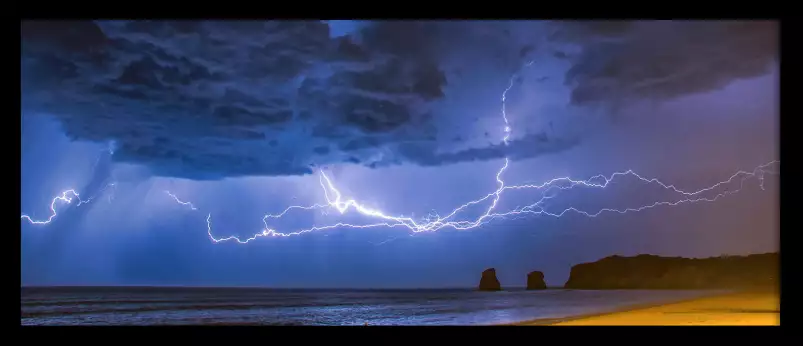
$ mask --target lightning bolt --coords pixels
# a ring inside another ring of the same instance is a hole
[[[164,192],[174,199],[174,200],[176,203],[190,207],[191,210],[197,210],[197,208],[190,202],[185,202],[181,200],[175,195],[173,194],[169,191],[165,190]]]
[[[46,225],[52,222],[58,215],[56,208],[56,204],[65,204],[70,205],[75,199],[79,202],[74,206],[78,207],[84,204],[88,204],[96,198],[111,188],[116,188],[116,181],[108,183],[94,195],[86,199],[82,199],[79,194],[75,189],[69,189],[64,191],[52,199],[50,205],[50,215],[45,219],[37,220],[26,214],[21,214],[21,220],[25,220],[34,225]],[[107,148],[102,151],[113,155],[116,146],[113,141],[108,144]],[[103,156],[99,156],[92,165],[93,170],[98,164]],[[108,195],[108,200],[110,204],[113,197],[113,193]],[[106,179],[104,183],[108,181],[110,179]]]
[[[412,235],[424,232],[433,232],[443,229],[467,230],[477,228],[493,220],[515,218],[536,215],[541,215],[559,218],[568,213],[572,213],[588,217],[596,217],[605,213],[615,213],[624,214],[658,207],[703,202],[714,202],[723,197],[737,193],[742,190],[747,180],[754,178],[760,181],[759,185],[763,191],[765,174],[780,174],[775,169],[781,162],[777,160],[758,166],[751,171],[738,171],[725,180],[695,191],[686,191],[655,178],[646,178],[631,170],[613,173],[609,176],[597,175],[584,180],[562,177],[555,178],[539,184],[506,185],[502,175],[511,163],[506,156],[503,165],[495,175],[497,189],[479,198],[460,205],[443,217],[434,212],[419,220],[412,217],[390,215],[380,210],[368,207],[353,199],[345,199],[324,170],[319,171],[319,181],[326,203],[307,206],[293,205],[276,214],[268,214],[263,217],[264,229],[247,238],[232,236],[217,239],[212,233],[211,213],[206,216],[207,235],[213,243],[230,242],[245,244],[262,237],[290,237],[312,232],[324,231],[342,228],[363,229],[382,227],[391,228],[399,227],[408,229]],[[646,184],[659,187],[678,196],[675,200],[660,201],[638,207],[620,208],[602,208],[595,211],[585,211],[572,206],[556,212],[547,210],[546,203],[562,191],[578,188],[604,189],[619,178],[632,177]],[[342,215],[352,211],[378,221],[373,223],[355,224],[341,222],[285,232],[280,232],[270,226],[268,221],[280,219],[293,210],[311,211],[320,210],[324,215],[331,211]],[[503,194],[509,190],[532,190],[541,191],[541,198],[531,204],[504,211],[496,211]],[[507,93],[512,89],[517,74],[513,74],[501,96],[501,115],[504,123],[502,138],[503,145],[508,145],[512,130],[506,109]],[[68,190],[55,198],[51,204],[52,215],[45,221],[35,221],[23,214],[31,223],[40,224],[48,223],[56,216],[55,203],[59,201],[69,203],[79,195],[73,190]],[[481,215],[467,219],[458,219],[460,215],[471,207],[490,200],[489,205]],[[164,191],[173,201],[194,211],[200,210],[192,203],[181,199],[169,191]],[[739,182],[737,189],[714,192],[735,182]],[[377,244],[381,245],[396,238]],[[532,60],[525,67],[532,65]]]
[[[738,171],[728,179],[695,191],[685,191],[654,178],[645,178],[632,171],[617,172],[608,177],[598,175],[586,180],[577,180],[567,177],[556,178],[538,185],[524,185],[502,186],[495,191],[483,197],[461,205],[447,215],[442,217],[435,215],[435,219],[425,218],[423,222],[416,222],[413,218],[390,216],[381,211],[366,207],[353,200],[343,201],[340,194],[322,170],[320,174],[320,179],[328,205],[300,206],[292,206],[277,214],[264,216],[265,229],[249,238],[244,239],[234,236],[223,238],[216,238],[212,235],[211,214],[207,216],[207,234],[214,243],[229,241],[245,244],[260,237],[289,237],[311,232],[330,230],[337,228],[352,228],[356,229],[380,227],[404,227],[415,233],[436,231],[446,228],[465,230],[476,228],[494,219],[503,219],[515,216],[538,215],[561,217],[568,213],[572,212],[588,217],[596,217],[604,213],[617,213],[622,214],[641,211],[661,206],[676,206],[682,204],[702,202],[714,202],[721,198],[741,191],[746,180],[757,177],[763,183],[763,174],[779,174],[770,168],[781,161],[773,161],[756,167],[753,171]],[[634,208],[603,208],[593,212],[581,210],[575,207],[570,207],[558,212],[550,212],[542,206],[545,201],[554,197],[547,194],[554,189],[565,190],[580,186],[592,188],[605,188],[619,176],[632,176],[646,183],[655,184],[686,197],[672,201],[660,201]],[[270,218],[279,218],[293,209],[307,209],[330,208],[344,214],[352,209],[363,215],[376,218],[385,221],[369,224],[359,224],[339,223],[314,227],[283,233],[270,228],[266,221]],[[493,212],[496,206],[495,202],[481,215],[473,220],[453,220],[454,216],[472,205],[477,204],[494,197],[494,202],[498,201],[503,191],[513,189],[536,189],[545,191],[541,199],[529,205],[502,212]],[[718,193],[711,197],[699,196],[704,193],[737,181],[740,186],[736,189]],[[330,197],[326,190],[332,190],[335,198]]]
[[[57,216],[56,207],[57,203],[66,204],[71,204],[75,200],[79,201],[75,206],[77,207],[89,203],[108,189],[116,186],[116,183],[109,183],[95,195],[85,199],[81,199],[79,194],[73,189],[69,189],[64,191],[59,195],[53,198],[50,204],[50,210],[51,214],[46,219],[36,220],[26,214],[21,214],[21,219],[27,220],[30,223],[36,225],[45,225],[51,223]]]
[[[344,200],[341,193],[323,170],[319,170],[319,182],[327,203],[308,206],[293,205],[277,214],[268,214],[263,217],[265,227],[262,231],[244,239],[234,236],[215,238],[212,233],[211,214],[207,214],[207,236],[215,243],[230,241],[244,244],[261,237],[288,237],[313,232],[344,228],[359,229],[381,227],[405,227],[414,234],[424,232],[433,232],[446,228],[461,230],[467,230],[479,227],[493,220],[533,215],[542,215],[554,217],[561,217],[570,212],[589,217],[596,217],[604,213],[617,213],[622,214],[641,211],[661,206],[674,206],[688,203],[713,202],[725,196],[739,192],[747,179],[756,178],[760,181],[760,187],[764,190],[764,174],[779,174],[769,168],[781,162],[776,160],[759,166],[752,171],[738,171],[727,179],[695,191],[685,191],[654,178],[646,178],[631,170],[613,173],[609,176],[597,175],[585,180],[578,180],[567,177],[554,178],[541,184],[531,184],[507,186],[502,178],[503,174],[510,164],[509,158],[505,157],[503,165],[496,174],[497,189],[482,197],[459,206],[443,217],[433,213],[418,221],[410,217],[388,215],[383,211],[370,208],[353,199]],[[617,178],[631,176],[645,183],[659,186],[683,197],[673,201],[661,201],[635,208],[604,208],[591,212],[572,207],[556,212],[547,211],[543,205],[547,200],[556,197],[548,193],[558,190],[566,190],[578,187],[597,188],[604,189]],[[344,214],[352,210],[362,215],[380,220],[379,222],[367,224],[338,223],[301,229],[289,232],[279,232],[268,225],[268,219],[279,219],[294,209],[307,210],[325,209]],[[523,190],[525,189],[543,190],[543,194],[540,200],[528,205],[503,212],[494,212],[504,192],[508,190]],[[504,123],[502,141],[507,146],[512,130],[506,109],[507,94],[512,88],[517,75],[515,73],[510,79],[507,87],[501,95],[501,114]],[[470,207],[488,200],[493,200],[483,214],[471,220],[455,220],[456,216]],[[710,197],[701,195],[740,180],[738,189],[722,192]],[[177,201],[182,204],[175,196],[169,193]],[[532,65],[532,60],[525,67]]]

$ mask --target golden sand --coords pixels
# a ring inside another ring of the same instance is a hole
[[[743,326],[780,325],[780,300],[778,292],[767,292],[763,293],[741,293],[710,297],[652,307],[592,316],[565,319],[561,321],[535,321],[522,323],[522,325],[529,325],[544,324],[561,326],[565,325],[582,326],[636,326],[640,325],[659,326],[682,325],[718,325]]]

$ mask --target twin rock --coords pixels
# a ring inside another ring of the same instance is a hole
[[[494,268],[489,268],[482,272],[479,288],[480,291],[501,291],[501,286],[496,276],[496,272]],[[546,289],[547,287],[544,281],[544,274],[539,271],[532,271],[527,276],[527,284],[526,288],[529,290],[537,290]]]

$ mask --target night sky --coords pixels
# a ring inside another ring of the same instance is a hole
[[[23,22],[21,66],[21,211],[35,219],[48,219],[51,199],[72,188],[90,203],[55,204],[58,214],[48,225],[33,225],[21,218],[21,277],[23,285],[171,285],[309,287],[475,287],[484,268],[494,267],[503,286],[524,286],[527,272],[542,270],[549,286],[563,285],[572,265],[612,255],[650,254],[699,257],[776,251],[778,244],[778,175],[746,180],[739,191],[710,202],[684,203],[622,214],[608,212],[592,218],[570,212],[559,218],[545,215],[492,220],[475,229],[414,233],[404,227],[341,228],[285,237],[261,237],[244,244],[212,241],[207,233],[207,215],[215,238],[248,238],[264,230],[263,215],[282,212],[287,206],[326,203],[320,172],[324,171],[345,198],[390,215],[403,215],[420,220],[433,210],[440,215],[497,190],[496,174],[509,158],[509,166],[501,177],[507,185],[537,184],[561,176],[582,179],[630,170],[692,192],[730,178],[732,174],[778,160],[778,27],[774,22],[568,22],[534,21],[488,22],[243,21],[231,22]],[[572,206],[586,210],[635,208],[656,202],[682,199],[655,185],[624,177],[604,189],[551,190],[546,206],[554,213]],[[330,209],[294,210],[270,224],[278,233],[336,223],[368,224],[378,221],[352,210],[343,215]],[[504,191],[497,207],[503,212],[542,199],[543,190]],[[460,220],[475,220],[494,198],[461,216]],[[502,94],[508,89],[504,105],[510,128],[510,139],[505,143]],[[740,189],[738,180],[705,196]],[[165,190],[194,207],[178,204]]]

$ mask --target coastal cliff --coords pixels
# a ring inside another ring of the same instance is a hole
[[[779,253],[767,253],[744,256],[726,256],[696,259],[677,257],[663,257],[652,255],[640,255],[633,257],[611,256],[594,262],[575,265],[571,269],[569,280],[565,283],[564,288],[573,289],[724,289],[747,288],[773,288],[779,285]]]

